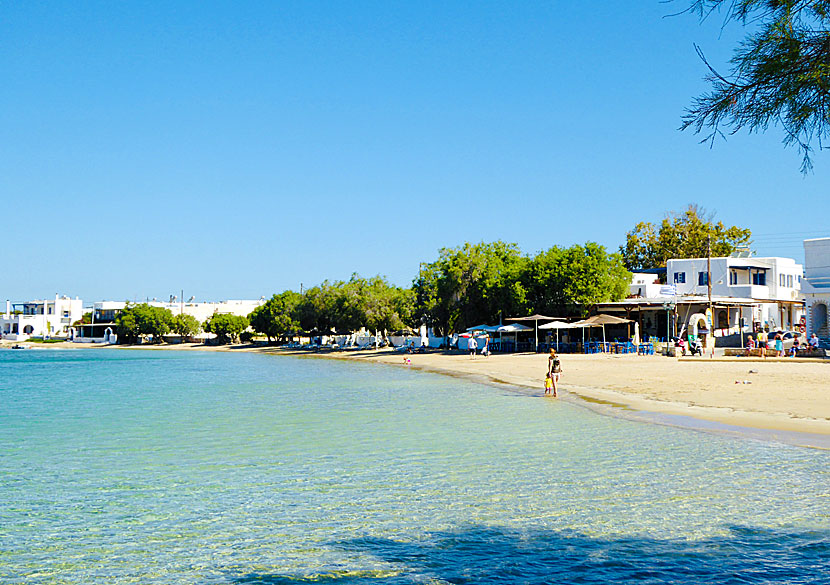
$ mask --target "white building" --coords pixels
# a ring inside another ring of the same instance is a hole
[[[754,305],[750,314],[742,309],[718,311],[714,317],[716,328],[721,329],[738,327],[743,317],[745,326],[753,325],[754,329],[761,327],[771,330],[780,329],[792,329],[798,327],[803,313],[803,302],[801,292],[803,267],[790,258],[774,257],[719,257],[711,259],[712,296],[720,298],[745,299]],[[667,283],[675,285],[678,296],[708,296],[707,258],[671,260],[667,261]]]
[[[804,305],[801,293],[803,267],[790,258],[719,257],[711,259],[712,300],[711,324],[707,315],[709,305],[707,258],[668,260],[666,271],[666,285],[659,285],[654,273],[638,273],[633,275],[629,290],[629,297],[622,301],[596,304],[597,311],[612,313],[635,322],[640,335],[662,339],[690,335],[700,337],[708,345],[709,336],[722,339],[723,346],[742,345],[746,334],[752,333],[763,327],[769,330],[793,329],[799,326],[804,313]],[[616,328],[615,335],[622,333],[630,337],[634,328],[630,325]]]
[[[805,277],[802,285],[806,308],[806,328],[808,336],[814,333],[826,344],[830,344],[830,330],[828,326],[828,308],[830,304],[830,238],[807,239],[803,242],[805,253]]]
[[[659,277],[658,273],[640,272],[631,274],[633,275],[629,287],[629,297],[652,298],[660,296],[664,285],[660,283]]]
[[[0,318],[0,331],[3,339],[14,341],[22,341],[32,337],[63,337],[69,334],[72,323],[82,318],[83,310],[83,303],[79,298],[72,299],[66,296],[60,296],[56,294],[54,300],[36,300],[20,303],[13,303],[7,300],[5,311]]]
[[[149,305],[170,310],[174,315],[186,314],[194,316],[201,324],[214,314],[230,314],[247,317],[253,310],[265,303],[264,299],[257,300],[229,300],[218,302],[177,302],[147,301]],[[118,314],[129,304],[124,301],[100,301],[94,303],[92,309],[93,316],[92,323],[79,328],[75,337],[75,341],[82,342],[94,341],[105,342],[112,341],[115,331],[115,320]]]

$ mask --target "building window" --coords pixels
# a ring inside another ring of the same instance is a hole
[[[675,272],[674,275],[674,282],[677,283],[685,283],[685,272]]]
[[[793,288],[793,276],[791,275],[787,275],[787,287],[792,288]]]
[[[753,272],[752,279],[752,285],[766,286],[766,272],[764,271]]]
[[[729,278],[729,284],[732,285],[737,285],[738,283],[738,276],[736,271],[730,271]]]
[[[698,281],[699,286],[703,286],[708,285],[708,273],[706,272],[699,272],[699,276]]]

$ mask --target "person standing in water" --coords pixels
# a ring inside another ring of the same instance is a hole
[[[550,377],[552,384],[552,393],[553,397],[557,397],[557,392],[558,384],[561,373],[561,362],[554,349],[551,348],[548,361],[548,376]]]

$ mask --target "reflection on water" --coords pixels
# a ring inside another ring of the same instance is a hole
[[[105,350],[0,352],[4,380],[0,392],[0,580],[5,583],[279,583],[291,581],[474,582],[542,583],[561,579],[586,582],[815,582],[828,572],[829,454],[823,452],[603,417],[573,405],[484,387],[460,380],[381,366],[265,356]]]

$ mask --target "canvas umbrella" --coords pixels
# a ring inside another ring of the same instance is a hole
[[[497,331],[499,327],[498,325],[491,326],[485,324],[479,325],[472,327],[467,328],[465,332],[476,332],[478,331],[488,333]]]
[[[536,314],[529,316],[525,317],[514,317],[505,319],[508,321],[533,321],[535,326],[535,351],[538,351],[538,321],[553,321],[555,318],[538,314]]]
[[[559,329],[569,329],[574,328],[573,324],[562,321],[554,321],[540,326],[539,327],[540,330],[549,330],[556,329],[556,346],[557,352],[559,349]]]
[[[532,329],[527,326],[517,323],[513,323],[511,324],[498,326],[496,330],[500,336],[500,342],[501,340],[501,333],[514,333],[514,341],[517,342],[518,332],[529,331]]]
[[[610,325],[621,324],[631,322],[631,320],[606,314],[598,314],[577,323],[583,325],[581,324],[592,326],[601,326],[603,333],[603,347],[605,347],[606,340],[605,333],[605,325]]]

